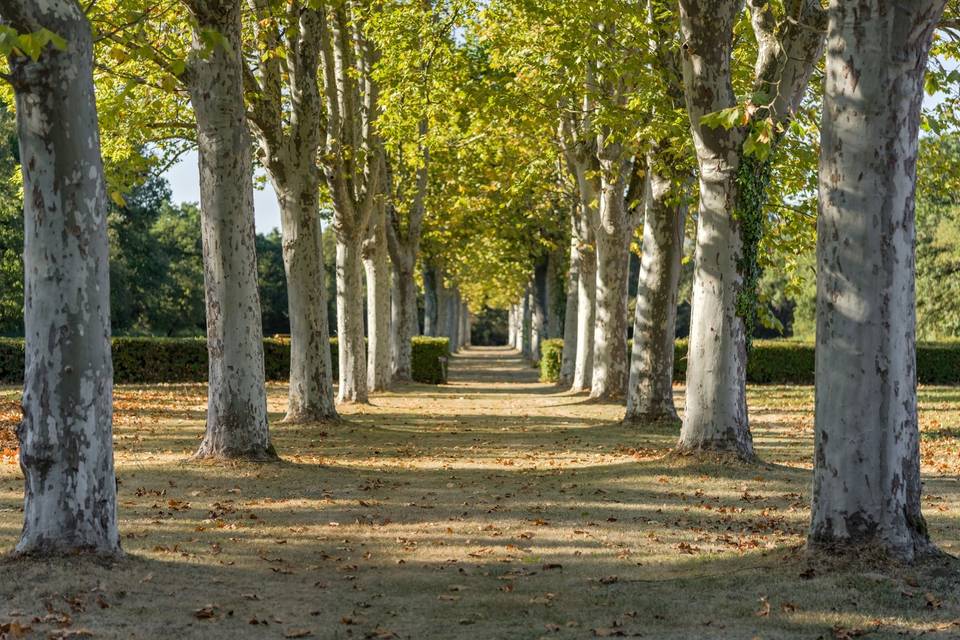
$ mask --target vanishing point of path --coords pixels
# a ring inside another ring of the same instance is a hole
[[[280,422],[287,387],[269,385],[272,432],[283,463],[214,465],[189,460],[204,430],[204,385],[119,386],[116,393],[115,436],[121,524],[126,559],[110,567],[89,559],[54,562],[5,561],[0,564],[0,637],[16,625],[29,637],[164,638],[580,638],[630,636],[652,638],[843,638],[960,637],[960,607],[954,574],[942,567],[902,568],[887,576],[854,567],[838,571],[809,563],[801,551],[809,512],[812,389],[800,387],[752,388],[750,401],[758,453],[770,464],[750,465],[669,456],[678,427],[627,428],[620,425],[621,406],[594,403],[537,381],[537,372],[506,348],[473,348],[451,358],[450,385],[406,385],[374,397],[372,406],[344,408],[342,424],[287,425]],[[924,432],[925,509],[934,539],[947,551],[960,552],[960,488],[955,440],[946,436],[960,424],[960,391],[940,388],[921,392],[921,421]],[[17,466],[0,460],[0,549],[13,548],[21,526],[22,481]],[[10,414],[20,391],[8,387],[0,392],[4,416]]]

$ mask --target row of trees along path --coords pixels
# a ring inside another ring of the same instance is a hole
[[[753,89],[779,92],[760,108],[771,128],[770,152],[798,104],[823,49],[826,53],[821,145],[816,433],[811,548],[877,546],[907,561],[932,549],[922,513],[914,347],[914,197],[920,111],[928,53],[946,0],[919,0],[907,7],[883,0],[837,0],[828,10],[811,0],[789,3],[796,12],[776,26],[770,3],[749,1],[759,48]],[[20,553],[120,552],[112,446],[112,366],[109,343],[105,183],[93,80],[93,35],[82,7],[72,0],[0,2],[0,14],[20,40],[4,39],[16,104],[24,186],[26,363],[20,460],[27,481]],[[318,173],[330,189],[337,242],[340,401],[364,403],[392,355],[372,349],[372,372],[362,350],[361,264],[366,260],[370,295],[384,300],[386,247],[415,241],[388,231],[382,197],[389,172],[376,125],[378,86],[372,73],[378,54],[367,39],[363,12],[338,3],[317,3],[298,13],[299,51],[311,81],[277,90],[284,76],[260,69],[263,100],[295,94],[294,118],[316,124],[315,109],[325,104],[324,139],[310,138],[308,148],[323,149],[321,167],[286,155],[268,116],[252,125],[284,203],[287,273],[316,268],[316,228],[301,224],[317,205],[301,189],[315,193]],[[678,448],[686,452],[724,451],[748,460],[754,457],[745,392],[748,321],[743,297],[751,294],[751,223],[763,210],[770,167],[747,153],[746,129],[709,120],[739,107],[729,67],[742,1],[682,0],[679,4],[683,90],[697,153],[699,200],[686,406]],[[197,456],[268,461],[277,457],[269,431],[253,241],[251,144],[243,87],[251,83],[242,54],[241,6],[229,0],[187,0],[193,36],[189,58],[177,75],[192,97],[199,154],[210,370],[206,433]],[[583,69],[585,98],[560,127],[568,163],[589,198],[580,214],[594,231],[596,275],[591,398],[622,400],[630,379],[626,350],[625,255],[639,216],[645,158],[629,152],[626,137],[592,120],[598,92],[610,108],[626,106],[637,79],[604,61],[592,61]],[[322,357],[295,361],[289,402],[290,413],[321,417],[332,412],[327,361]],[[294,338],[325,350],[322,319],[303,313]],[[319,290],[291,288],[291,309],[323,308]],[[375,300],[371,336],[381,331],[387,309]],[[310,258],[304,268],[292,235],[302,235]],[[276,99],[264,108],[276,117]]]

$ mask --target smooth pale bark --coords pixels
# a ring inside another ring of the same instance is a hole
[[[507,344],[512,348],[516,348],[517,344],[517,332],[516,309],[516,305],[511,304],[508,309],[508,331]]]
[[[367,403],[369,399],[367,380],[367,369],[366,346],[364,335],[364,321],[363,272],[360,247],[351,242],[341,242],[338,239],[336,260],[339,385],[338,392],[338,403]]]
[[[561,305],[565,303],[565,289],[566,279],[559,273],[561,260],[556,251],[552,251],[547,257],[546,286],[546,337],[550,339],[563,338],[563,328],[559,312]]]
[[[427,146],[421,144],[420,157],[421,163],[413,173],[412,180],[408,174],[406,181],[389,169],[387,173],[390,196],[395,200],[409,200],[408,214],[402,217],[394,203],[390,206],[386,228],[389,253],[394,272],[393,331],[393,349],[391,357],[392,373],[395,379],[407,381],[412,380],[412,339],[418,332],[417,288],[414,276],[419,250],[428,184],[430,155]],[[428,132],[428,122],[425,117],[419,124],[419,133],[421,142]],[[412,196],[404,198],[409,189],[403,189],[412,181]]]
[[[538,261],[535,266],[533,279],[530,294],[531,316],[531,359],[537,362],[540,358],[542,341],[547,339],[547,298],[548,294],[547,279],[548,264],[546,258]]]
[[[469,308],[465,302],[461,302],[460,315],[460,321],[459,340],[461,348],[469,347],[470,317]]]
[[[284,264],[286,276],[291,338],[290,370],[287,411],[284,420],[288,422],[310,422],[338,419],[333,393],[333,380],[328,323],[326,290],[323,280],[323,258],[318,204],[319,186],[317,180],[304,180],[302,189],[283,191],[279,188],[275,188],[280,205]]]
[[[47,45],[35,61],[16,55],[9,58],[11,80],[15,93],[24,200],[24,283],[25,363],[22,420],[17,430],[20,446],[20,464],[24,477],[23,529],[16,554],[59,555],[87,551],[105,555],[120,555],[112,440],[112,363],[110,346],[109,257],[107,238],[107,205],[94,90],[91,28],[79,6],[71,0],[49,0],[45,2],[4,2],[0,7],[4,23],[26,34],[45,28],[63,37],[68,47],[63,52]]]
[[[575,368],[578,339],[578,295],[580,262],[579,243],[574,232],[571,239],[570,252],[570,267],[566,280],[566,297],[563,334],[564,340],[560,372],[558,383],[563,386],[570,386],[573,381]]]
[[[385,228],[385,213],[382,209],[372,222],[370,234],[363,246],[363,260],[366,277],[367,305],[367,383],[369,391],[381,391],[389,389],[392,383],[391,344],[391,298],[392,280]]]
[[[446,319],[447,325],[446,334],[450,341],[450,347],[453,352],[459,351],[460,345],[460,321],[461,299],[459,289],[455,287],[448,291],[447,299],[447,312]]]
[[[728,451],[746,459],[753,458],[752,438],[749,429],[745,394],[746,376],[746,324],[740,312],[752,314],[754,309],[738,309],[738,299],[748,306],[754,301],[753,283],[745,283],[744,272],[754,273],[754,267],[745,256],[757,247],[744,245],[744,232],[739,221],[745,216],[755,217],[757,225],[762,216],[766,174],[770,162],[753,159],[743,172],[745,128],[728,129],[703,126],[702,116],[737,105],[731,79],[732,34],[743,6],[742,0],[680,0],[680,10],[683,51],[684,90],[700,172],[700,195],[686,386],[685,414],[678,449]],[[797,0],[789,16],[775,16],[777,6],[764,0],[748,0],[753,30],[758,44],[753,91],[773,97],[768,105],[759,106],[753,118],[772,120],[779,131],[784,129],[800,104],[814,66],[822,54],[825,13],[819,0]],[[737,189],[741,183],[747,187],[743,199]],[[771,154],[780,136],[776,134],[771,142]]]
[[[519,349],[523,357],[530,359],[532,352],[532,307],[529,287],[525,291],[520,303],[518,315],[520,323],[519,330],[519,336],[520,342]]]
[[[377,56],[376,47],[366,39],[365,16],[358,5],[351,3],[333,3],[320,10],[320,47],[325,97],[326,142],[321,156],[333,206],[332,226],[337,240],[336,260],[339,369],[338,401],[346,403],[368,403],[368,395],[362,281],[363,277],[362,250],[372,218],[385,194],[385,162],[382,142],[377,134],[375,123],[378,112],[378,87],[371,75]]]
[[[423,332],[425,336],[435,337],[439,335],[438,329],[439,325],[438,311],[439,307],[437,280],[435,268],[428,265],[423,268],[422,275],[424,286],[424,330]]]
[[[595,228],[596,264],[596,315],[595,319],[593,376],[590,394],[592,399],[615,400],[625,397],[629,371],[629,365],[627,353],[628,283],[629,245],[635,228],[635,219],[628,209],[625,197],[627,183],[628,165],[622,159],[623,154],[618,145],[611,143],[605,146],[600,156],[602,182],[599,211]]]
[[[646,201],[646,211],[643,229],[641,260],[637,292],[630,375],[625,422],[643,423],[678,419],[672,391],[678,288],[682,260],[686,206],[671,179],[663,174],[665,167],[660,166],[656,154],[651,154],[649,165],[650,188]]]
[[[391,344],[391,364],[393,379],[399,381],[408,381],[412,379],[412,338],[419,334],[417,299],[417,287],[413,272],[415,264],[408,269],[399,268],[395,260],[393,271],[392,318],[393,337]]]
[[[318,78],[321,16],[314,10],[304,8],[294,20],[300,29],[282,35],[276,21],[269,19],[272,9],[267,0],[254,0],[253,5],[258,18],[253,24],[258,41],[273,49],[284,45],[290,53],[284,63],[278,58],[270,58],[246,75],[249,120],[259,145],[261,161],[271,180],[279,202],[284,265],[287,285],[290,326],[290,371],[285,422],[311,422],[337,419],[333,393],[333,381],[319,213],[320,172],[315,160],[322,141],[321,117],[323,109]],[[284,122],[282,113],[289,109],[288,121]]]
[[[864,547],[876,547],[907,561],[932,550],[922,512],[916,386],[915,323],[914,202],[919,123],[925,71],[932,35],[944,6],[943,0],[923,0],[909,4],[877,0],[831,2],[820,162],[820,214],[818,220],[818,254],[815,455],[813,498],[809,547],[857,552]]]
[[[577,179],[580,202],[579,215],[574,222],[574,231],[578,245],[579,267],[577,293],[577,337],[573,379],[571,390],[577,392],[589,390],[592,384],[593,377],[596,313],[597,262],[595,238],[592,222],[597,215],[592,211],[597,205],[597,194],[600,186],[588,173],[588,163],[573,158],[568,163],[572,168]]]
[[[589,390],[591,386],[593,377],[594,347],[596,307],[596,253],[592,244],[580,243],[580,266],[577,296],[577,338],[574,375],[571,390],[578,392]]]
[[[187,80],[196,121],[200,176],[201,221],[209,362],[208,407],[205,436],[196,454],[197,458],[243,458],[268,461],[277,458],[268,431],[261,316],[255,251],[251,143],[244,107],[242,74],[240,5],[238,0],[190,0],[189,5],[195,22]],[[223,36],[223,45],[206,52],[201,34],[211,29]]]

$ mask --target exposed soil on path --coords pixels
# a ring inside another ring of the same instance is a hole
[[[91,559],[0,561],[0,637],[65,637],[84,630],[96,638],[573,638],[639,636],[650,638],[960,638],[960,590],[953,565],[940,560],[917,567],[830,567],[809,561],[801,551],[809,512],[813,390],[807,387],[754,387],[749,394],[755,440],[763,465],[670,456],[678,426],[623,427],[621,406],[594,403],[537,381],[537,372],[509,350],[474,348],[452,358],[450,385],[406,385],[375,397],[369,406],[344,408],[342,424],[282,425],[286,386],[269,386],[273,436],[283,463],[214,465],[189,460],[202,435],[206,395],[204,385],[121,386],[116,389],[115,438],[125,559],[108,566]],[[960,389],[932,388],[921,391],[925,487],[924,507],[933,539],[946,551],[960,553]],[[22,480],[13,456],[0,457],[0,550],[13,548],[21,527]],[[0,390],[5,407],[17,401],[19,389]]]

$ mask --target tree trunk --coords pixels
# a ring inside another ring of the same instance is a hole
[[[530,294],[531,298],[531,359],[539,362],[541,351],[541,342],[547,338],[547,309],[547,262],[545,258],[538,261],[534,271],[534,276]]]
[[[447,295],[447,313],[446,317],[447,325],[447,335],[450,341],[450,347],[452,352],[458,352],[460,345],[460,292],[455,286],[453,289],[449,289]]]
[[[305,179],[301,189],[281,191],[276,184],[281,214],[284,265],[286,274],[290,325],[290,371],[286,422],[312,422],[338,419],[338,415],[334,404],[326,293],[323,278],[323,260],[318,201],[319,186],[316,179]]]
[[[649,163],[650,187],[643,230],[641,261],[638,283],[630,375],[625,422],[644,423],[679,419],[674,405],[672,388],[678,288],[682,260],[686,205],[678,200],[683,196],[675,191],[672,181],[658,168],[658,159],[652,154]]]
[[[414,265],[409,265],[409,269],[405,269],[403,265],[394,264],[393,281],[392,316],[393,335],[391,360],[394,379],[400,381],[412,381],[412,340],[419,332],[417,312],[417,288],[413,273]]]
[[[363,259],[366,275],[367,305],[367,383],[369,391],[381,391],[389,389],[392,382],[391,345],[391,287],[390,258],[386,244],[385,219],[385,212],[378,212],[377,218],[372,221],[372,229],[370,237],[364,242]]]
[[[520,350],[524,358],[531,359],[532,349],[532,310],[530,290],[529,285],[524,293],[520,306],[519,313],[520,324],[519,328],[520,346]]]
[[[517,344],[517,333],[516,310],[516,304],[511,304],[508,308],[508,333],[507,344],[512,348],[516,348]]]
[[[20,443],[20,463],[25,482],[23,531],[16,549],[17,554],[70,554],[86,550],[105,555],[120,555],[112,442],[112,367],[110,340],[107,204],[92,72],[93,66],[91,29],[79,6],[70,0],[39,2],[7,2],[2,7],[3,22],[26,34],[44,27],[64,38],[68,46],[64,52],[47,45],[36,62],[14,54],[9,61],[16,105],[24,194],[25,362],[22,422],[16,430]]]
[[[453,293],[444,285],[444,275],[442,269],[437,268],[435,272],[437,311],[437,335],[444,337],[451,338],[449,322],[450,308],[450,297]],[[451,342],[450,347],[451,351],[455,351],[455,346]]]
[[[255,251],[251,143],[246,121],[242,80],[240,4],[235,0],[191,0],[195,21],[188,81],[197,127],[200,175],[201,216],[209,365],[207,431],[196,455],[200,458],[245,458],[257,460],[277,459],[268,431],[261,316]],[[224,37],[224,43],[205,53],[202,34],[213,29]]]
[[[422,271],[422,275],[424,284],[424,336],[435,337],[439,335],[438,308],[439,308],[438,291],[438,286],[435,267],[425,266]]]
[[[684,40],[683,55],[684,92],[700,170],[700,204],[695,262],[684,421],[678,448],[730,451],[746,459],[754,457],[745,396],[748,324],[752,325],[756,307],[756,290],[760,274],[757,253],[764,226],[766,190],[770,175],[771,157],[781,134],[774,133],[765,159],[745,154],[746,127],[723,128],[703,125],[703,116],[738,104],[732,85],[731,64],[734,29],[743,7],[743,0],[680,0],[681,28]],[[776,4],[760,0],[748,0],[758,50],[753,91],[773,97],[750,116],[757,121],[771,120],[775,131],[783,131],[801,102],[814,66],[822,54],[825,13],[819,0],[801,0],[791,4],[790,15],[776,16]]]
[[[736,198],[736,178],[744,134],[742,130],[704,127],[699,121],[702,116],[737,104],[730,80],[731,34],[742,4],[733,0],[717,4],[713,10],[706,10],[706,0],[681,0],[681,25],[688,44],[684,49],[684,73],[685,91],[700,171],[700,201],[695,259],[686,389],[685,414],[678,448],[682,450],[712,450],[731,451],[744,458],[753,458],[752,438],[748,426],[745,393],[746,347],[744,320],[737,312],[737,297],[744,282],[737,265],[742,257],[742,242],[739,226],[731,211]]]
[[[597,268],[595,247],[592,243],[592,233],[588,242],[581,241],[579,249],[580,262],[577,299],[577,338],[574,376],[571,390],[577,392],[589,390],[593,380],[596,304],[596,274]]]
[[[337,272],[337,311],[338,333],[339,377],[338,401],[342,403],[368,403],[368,396],[366,354],[366,345],[364,339],[364,323],[363,272],[361,256],[361,238],[337,238],[336,268]]]
[[[860,0],[831,3],[820,163],[820,215],[818,219],[818,301],[814,485],[809,545],[816,549],[842,549],[855,553],[863,547],[878,547],[907,562],[932,549],[922,511],[916,388],[915,324],[914,201],[919,122],[925,70],[933,32],[943,8],[944,0],[922,0],[909,5],[879,0]]]
[[[577,238],[575,232],[571,238],[570,253],[570,269],[567,276],[566,302],[564,319],[563,336],[564,341],[560,373],[558,383],[563,386],[570,386],[573,381],[575,368],[578,339],[578,295],[580,260]]]
[[[469,334],[470,318],[468,305],[464,302],[461,301],[461,305],[459,317],[460,317],[460,328],[459,333],[460,345],[463,349],[469,346]]]
[[[559,309],[565,302],[565,289],[559,285],[566,282],[559,273],[559,265],[561,261],[556,251],[552,251],[548,254],[547,261],[545,302],[546,326],[546,338],[555,339],[563,337],[563,328],[560,317]]]
[[[321,119],[323,108],[318,77],[321,16],[314,10],[304,10],[295,19],[300,28],[295,45],[291,44],[290,56],[283,61],[275,58],[260,65],[254,73],[262,91],[247,89],[248,120],[257,138],[263,165],[271,179],[279,204],[290,326],[290,370],[286,422],[311,422],[338,419],[334,401],[329,339],[330,332],[323,262],[319,208],[320,171],[316,163],[322,135]],[[273,21],[264,19],[271,11],[267,4],[258,0],[250,7],[257,16],[253,33],[261,44],[278,45],[280,41]]]
[[[600,225],[595,229],[597,266],[596,275],[596,306],[593,377],[590,396],[594,399],[615,400],[625,396],[629,370],[627,351],[627,310],[629,245],[634,229],[626,210],[624,171],[612,173],[614,179],[604,179],[601,196]],[[605,176],[611,170],[604,170]]]

